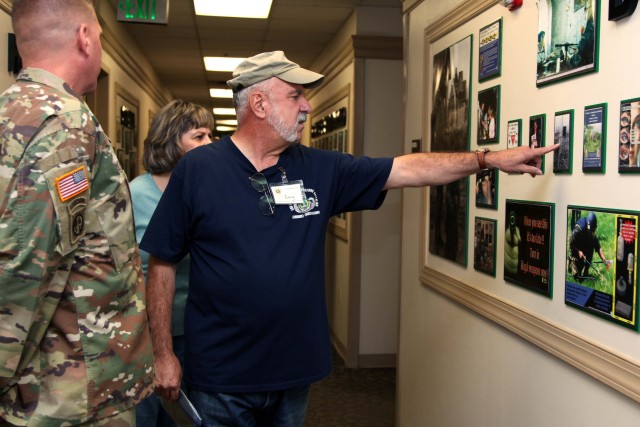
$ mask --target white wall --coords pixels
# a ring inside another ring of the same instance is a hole
[[[512,13],[500,6],[494,6],[462,30],[453,30],[452,40],[471,33],[474,37],[474,65],[472,99],[476,99],[478,90],[500,84],[502,98],[500,148],[506,145],[506,120],[523,118],[523,133],[528,132],[528,116],[541,113],[547,114],[547,143],[551,142],[554,112],[571,108],[575,109],[573,173],[567,176],[553,175],[551,159],[547,159],[545,176],[534,178],[500,174],[498,211],[490,212],[470,207],[470,219],[476,215],[495,218],[503,225],[505,198],[555,202],[557,235],[553,261],[555,282],[553,300],[504,282],[502,278],[502,246],[498,246],[497,277],[493,278],[431,256],[426,257],[429,265],[462,282],[505,300],[615,352],[638,364],[640,354],[639,333],[564,305],[564,242],[566,234],[566,208],[567,204],[636,209],[640,191],[637,177],[617,174],[617,115],[620,100],[640,96],[640,85],[628,78],[640,65],[640,59],[627,54],[625,46],[639,36],[640,10],[622,22],[607,22],[608,2],[601,2],[600,72],[537,89],[535,83],[535,38],[537,27],[536,1],[526,1],[521,9]],[[404,190],[403,206],[402,262],[398,396],[398,426],[462,427],[541,426],[595,426],[607,424],[635,424],[640,417],[640,404],[505,329],[422,285],[419,278],[421,233],[421,190]],[[410,151],[410,140],[423,137],[423,122],[427,116],[424,106],[426,92],[424,70],[425,30],[457,7],[466,7],[467,1],[424,0],[404,16],[406,58],[405,153]],[[585,175],[581,169],[582,116],[585,105],[608,102],[607,174]],[[502,77],[480,84],[477,80],[477,30],[501,16],[504,20]],[[448,40],[434,43],[434,51],[447,46]],[[470,147],[476,148],[474,136]]]
[[[15,76],[10,72],[8,70],[7,57],[8,59],[8,41],[7,43],[8,34],[12,32],[11,16],[4,12],[0,12],[0,56],[3,65],[0,70],[0,91],[4,91],[8,87],[15,81]]]

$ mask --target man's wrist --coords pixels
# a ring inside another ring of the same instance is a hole
[[[484,149],[477,149],[475,152],[478,165],[481,171],[490,169],[487,167],[486,160],[486,154],[491,151],[487,148],[482,148]]]

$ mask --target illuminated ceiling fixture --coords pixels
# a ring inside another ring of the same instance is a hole
[[[229,71],[233,71],[239,63],[243,61],[246,58],[224,57],[204,57],[205,69],[208,71],[221,71],[225,72]]]
[[[235,109],[233,108],[213,108],[213,111],[214,115],[218,116],[221,115],[231,115],[235,116],[236,114]]]
[[[216,131],[222,132],[226,132],[235,131],[236,129],[236,127],[224,126],[216,126]]]
[[[266,19],[270,11],[272,0],[194,0],[195,14],[199,15],[229,17]]]
[[[220,89],[210,88],[210,96],[213,98],[233,98],[233,93],[231,89]]]
[[[233,126],[237,126],[237,120],[235,119],[223,119],[221,120],[217,120],[215,121],[216,125],[222,125]]]

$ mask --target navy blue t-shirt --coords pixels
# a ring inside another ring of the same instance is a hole
[[[283,168],[289,181],[303,180],[305,203],[293,205],[277,205],[273,216],[263,216],[258,202],[263,194],[254,189],[248,178],[258,172],[227,136],[220,141],[189,151],[177,165],[140,245],[142,249],[162,260],[175,263],[189,252],[191,256],[190,286],[185,319],[186,359],[185,377],[189,387],[208,392],[274,391],[309,384],[328,376],[331,370],[331,349],[325,295],[325,235],[330,217],[339,213],[380,207],[386,194],[383,189],[391,170],[393,159],[358,158],[335,152],[313,149],[296,144],[281,153],[277,164],[262,171],[269,183],[281,183]]]

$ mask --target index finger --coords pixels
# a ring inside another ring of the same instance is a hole
[[[560,143],[555,144],[550,146],[540,147],[533,148],[534,151],[536,155],[543,155],[549,152],[556,150],[560,147]]]

